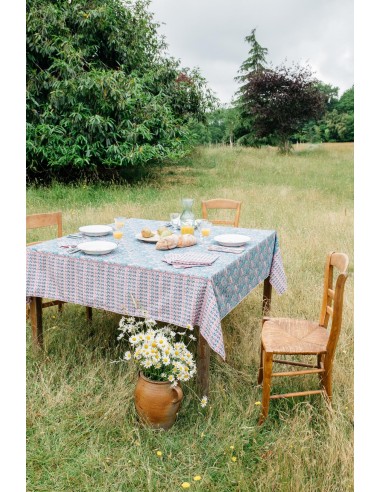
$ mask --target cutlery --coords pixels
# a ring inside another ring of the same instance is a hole
[[[70,234],[68,235],[67,236],[67,237],[74,238],[81,238],[84,236],[81,234]]]
[[[68,250],[68,254],[73,254],[81,251],[80,249],[76,248],[77,249],[73,249],[69,251]]]

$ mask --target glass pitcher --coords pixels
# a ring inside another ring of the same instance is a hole
[[[195,218],[194,214],[192,210],[194,200],[189,198],[183,198],[182,201],[183,207],[183,211],[180,217],[180,225],[182,234],[194,234]]]

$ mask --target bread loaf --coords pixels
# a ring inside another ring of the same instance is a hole
[[[172,235],[161,238],[159,240],[156,244],[156,249],[159,250],[167,250],[172,249],[177,247],[179,236],[175,235],[177,234],[172,234]]]
[[[197,240],[195,236],[190,234],[179,235],[177,246],[180,247],[186,247],[195,245],[197,242]]]

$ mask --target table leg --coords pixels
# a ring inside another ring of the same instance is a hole
[[[265,316],[269,315],[271,304],[272,286],[270,282],[270,277],[268,277],[264,280],[263,291],[262,311],[262,315]]]
[[[43,349],[43,334],[42,311],[42,298],[38,297],[30,297],[30,315],[32,331],[32,340],[35,347]]]
[[[86,305],[86,318],[88,322],[92,322],[92,307],[87,307]]]
[[[197,367],[197,377],[198,381],[199,389],[201,393],[201,397],[209,395],[209,378],[210,356],[210,348],[207,342],[199,331],[198,341],[197,354],[197,361],[196,359]]]

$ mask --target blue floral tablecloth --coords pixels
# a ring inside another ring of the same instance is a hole
[[[221,320],[249,294],[254,288],[270,275],[270,282],[280,295],[287,287],[276,231],[213,226],[212,237],[225,233],[245,234],[251,238],[242,254],[214,253],[220,256],[211,266],[183,269],[176,269],[162,260],[169,251],[155,250],[155,244],[139,241],[134,237],[144,226],[156,230],[164,221],[151,221],[139,219],[128,219],[122,241],[118,248],[109,254],[98,256],[87,255],[81,252],[72,254],[62,246],[100,239],[114,241],[111,235],[100,238],[75,239],[64,237],[27,247],[27,271],[26,294],[30,296],[50,298],[134,316],[141,316],[146,314],[158,320],[184,327],[189,324],[198,325],[202,334],[212,349],[225,358]],[[170,252],[207,252],[207,245],[198,244],[190,248],[178,248]]]

